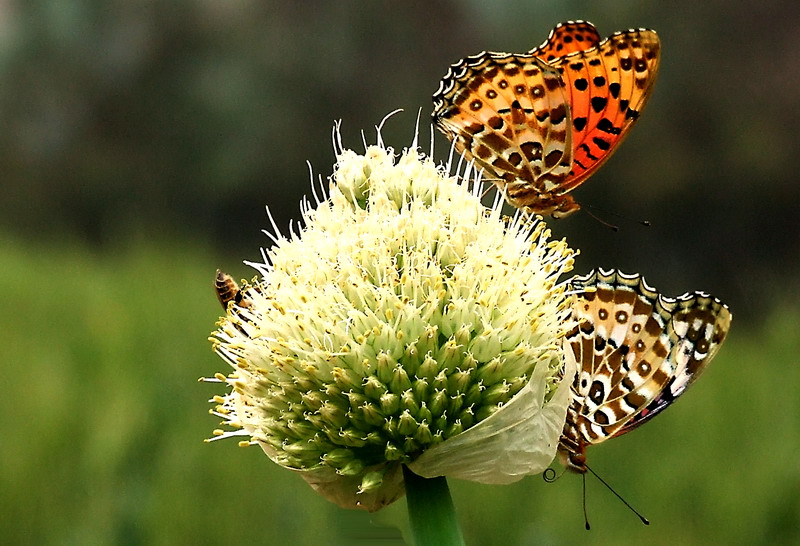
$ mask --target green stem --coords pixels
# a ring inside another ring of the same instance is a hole
[[[454,507],[445,477],[439,477],[428,479],[418,476],[403,465],[404,477],[410,524],[416,546],[464,546],[464,541],[457,520]]]

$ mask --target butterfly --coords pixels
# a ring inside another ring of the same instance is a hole
[[[524,54],[485,52],[464,58],[450,67],[433,96],[433,123],[453,142],[456,149],[485,170],[513,206],[535,213],[562,218],[581,208],[568,193],[580,185],[610,157],[637,119],[652,90],[659,64],[660,42],[655,31],[643,29],[618,32],[602,40],[593,24],[583,21],[569,21],[557,25],[543,44]]]
[[[558,450],[568,469],[581,473],[586,473],[586,448],[626,433],[648,421],[668,407],[700,376],[719,349],[729,330],[732,316],[727,306],[708,294],[701,292],[688,293],[677,298],[664,297],[647,285],[641,275],[627,275],[620,272],[598,270],[570,281],[574,295],[573,316],[577,323],[566,338],[576,357],[578,372],[572,386],[572,397]]]

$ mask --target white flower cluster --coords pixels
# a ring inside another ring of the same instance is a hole
[[[414,148],[395,158],[391,149],[371,145],[363,155],[341,150],[330,185],[330,197],[304,209],[304,227],[288,238],[279,236],[258,267],[264,278],[243,288],[244,306],[231,303],[212,338],[216,352],[235,369],[229,376],[217,375],[231,387],[228,395],[216,397],[218,416],[259,444],[277,464],[297,471],[320,492],[342,506],[376,510],[403,495],[401,463],[425,477],[443,475],[491,483],[506,483],[543,470],[552,461],[563,426],[575,364],[563,347],[564,334],[572,325],[562,276],[572,268],[573,252],[564,241],[551,241],[543,222],[518,215],[511,219],[501,215],[500,204],[488,209],[480,203],[478,181],[449,176]]]

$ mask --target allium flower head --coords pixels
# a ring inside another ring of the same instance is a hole
[[[277,464],[299,472],[317,491],[342,506],[376,510],[403,495],[401,464],[423,477],[446,476],[488,483],[508,483],[545,469],[553,458],[564,421],[575,364],[563,345],[564,334],[571,327],[569,303],[561,276],[571,269],[574,254],[564,241],[551,241],[542,221],[502,215],[499,201],[489,210],[479,202],[480,184],[468,175],[451,177],[412,147],[396,157],[391,149],[377,144],[361,155],[340,147],[328,197],[303,208],[304,226],[288,237],[277,234],[258,269],[263,278],[242,288],[241,304],[232,301],[212,338],[215,351],[235,369],[229,376],[216,375],[231,387],[228,395],[215,397],[216,411],[237,432],[217,432],[218,436],[247,435]]]

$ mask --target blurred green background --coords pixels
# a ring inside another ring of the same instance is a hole
[[[312,492],[301,479],[274,466],[257,448],[240,449],[234,441],[203,444],[217,424],[206,401],[221,388],[195,380],[225,369],[206,339],[221,311],[210,286],[217,266],[240,278],[255,274],[240,261],[258,259],[268,204],[281,227],[299,216],[298,201],[310,189],[306,159],[325,177],[335,160],[329,134],[334,120],[341,119],[344,144],[360,151],[362,129],[374,142],[374,127],[390,110],[405,108],[385,125],[384,140],[399,149],[411,142],[417,109],[428,119],[431,95],[450,63],[481,50],[525,51],[540,43],[558,21],[581,18],[594,22],[603,35],[630,27],[654,27],[664,42],[659,82],[641,120],[613,158],[575,196],[621,226],[615,234],[581,212],[552,226],[581,251],[577,273],[602,265],[640,273],[667,295],[704,288],[727,302],[735,313],[732,333],[711,369],[682,402],[648,426],[589,451],[592,465],[654,523],[646,528],[595,480],[587,481],[591,532],[583,531],[580,478],[568,476],[549,486],[537,476],[508,487],[450,483],[469,544],[707,544],[800,543],[800,178],[796,168],[800,119],[800,7],[791,2],[553,2],[519,1],[293,2],[200,0],[0,1],[0,274],[2,278],[2,388],[7,407],[0,418],[0,542],[11,544],[391,544],[400,543],[394,526],[404,518],[403,501],[375,515],[341,511]],[[445,158],[446,141],[436,134],[436,157]],[[652,221],[650,229],[612,215]]]

